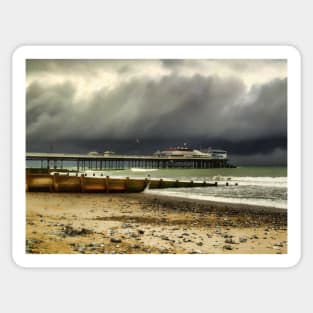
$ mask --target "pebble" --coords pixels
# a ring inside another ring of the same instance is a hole
[[[232,235],[226,234],[222,234],[222,237],[225,238],[231,238],[234,236]]]
[[[85,247],[79,247],[77,251],[81,253],[85,253]]]
[[[121,243],[122,241],[122,240],[118,238],[113,237],[109,240],[113,243]]]
[[[194,249],[189,253],[192,254],[200,254],[203,252],[200,250]]]
[[[227,238],[227,240],[226,238],[224,242],[230,244],[235,244],[236,242],[231,238]]]
[[[240,236],[239,241],[240,243],[244,243],[247,242],[247,238],[241,237]]]
[[[203,242],[198,242],[196,243],[198,246],[202,246],[203,244]]]
[[[223,249],[229,250],[233,250],[233,247],[229,244],[225,245],[224,244]]]
[[[130,248],[134,249],[138,249],[141,247],[137,244],[133,244],[129,246],[131,247]]]
[[[26,240],[26,245],[39,244],[43,242],[43,241],[38,239],[34,239],[32,240],[31,238],[30,240]]]
[[[138,229],[138,233],[140,234],[144,234],[145,231],[142,229]]]
[[[284,243],[279,242],[277,243],[275,243],[274,246],[281,247],[285,246],[282,244]]]

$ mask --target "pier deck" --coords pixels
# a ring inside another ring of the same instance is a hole
[[[139,168],[223,168],[234,167],[229,164],[227,159],[217,159],[202,157],[167,156],[141,155],[118,155],[114,154],[110,155],[95,155],[48,153],[26,153],[26,161],[40,161],[40,168],[57,169],[62,169],[67,161],[75,162],[77,171],[83,171],[87,169],[95,170],[116,169]]]

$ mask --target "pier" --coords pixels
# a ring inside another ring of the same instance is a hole
[[[47,153],[26,153],[26,161],[39,161],[39,168],[56,169],[61,169],[66,168],[66,163],[70,162],[75,164],[77,171],[94,170],[124,169],[133,168],[139,168],[148,169],[156,168],[160,169],[173,168],[196,168],[200,169],[207,168],[224,168],[235,167],[228,163],[228,159],[218,159],[202,157],[171,156],[139,155],[119,155],[113,154],[105,155],[75,154]]]

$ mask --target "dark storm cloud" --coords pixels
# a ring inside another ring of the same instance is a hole
[[[31,76],[36,75],[48,74],[49,75],[53,74],[70,75],[80,75],[86,77],[100,74],[104,70],[108,72],[112,72],[116,73],[123,74],[131,72],[136,72],[138,69],[138,65],[151,64],[151,60],[140,60],[139,62],[132,60],[119,60],[117,63],[116,60],[99,60],[89,59],[91,60],[69,59],[71,60],[65,59],[52,60],[46,59],[29,59],[26,63],[26,67],[27,75]],[[160,65],[162,61],[156,60],[152,62]]]
[[[60,74],[68,73],[72,73],[76,74],[80,73],[84,73],[84,75],[91,74],[96,74],[98,71],[100,66],[110,64],[110,61],[98,60],[84,60],[82,63],[82,60],[73,60],[75,59],[67,60],[48,60],[42,59],[38,60],[34,60],[28,59],[26,65],[27,74],[30,75],[37,73],[62,73]]]
[[[180,138],[197,136],[211,138],[221,137],[231,139],[243,139],[282,135],[286,134],[286,80],[276,80],[262,86],[256,86],[246,95],[244,85],[237,79],[220,79],[216,77],[207,77],[195,76],[191,78],[184,78],[176,76],[170,76],[162,79],[158,82],[152,81],[134,80],[111,91],[101,90],[88,100],[88,103],[82,111],[80,103],[75,102],[75,87],[69,82],[44,88],[38,83],[32,83],[27,90],[27,114],[28,132],[30,136],[42,135],[62,138],[73,138],[79,128],[81,137],[90,138],[109,138],[122,139],[141,136],[144,132],[146,138],[171,137],[176,137]],[[54,133],[49,131],[51,127],[55,129]]]
[[[52,144],[61,152],[85,152],[91,150],[102,150],[110,149],[125,153],[138,152],[150,153],[159,148],[186,142],[193,146],[224,148],[232,150],[235,155],[259,154],[266,153],[270,155],[277,151],[285,151],[287,132],[287,79],[275,79],[262,84],[255,84],[248,90],[241,77],[229,77],[193,75],[189,77],[174,73],[155,79],[144,77],[134,77],[126,81],[121,81],[112,88],[102,87],[85,97],[78,97],[79,86],[71,81],[46,84],[34,78],[27,88],[27,150],[44,151]],[[40,64],[36,62],[29,62],[29,74],[51,71],[61,73],[62,66],[58,63],[44,61]],[[72,73],[84,73],[87,66],[89,73],[98,71],[97,62],[89,66],[77,61],[72,64],[66,61],[64,67]],[[126,62],[114,70],[119,73],[131,72],[135,65]],[[140,144],[136,144],[136,138],[140,138]],[[279,156],[284,161],[284,153]]]
[[[277,148],[272,151],[268,153],[257,153],[246,155],[238,155],[234,154],[230,156],[230,161],[232,164],[236,164],[240,165],[242,164],[247,165],[251,165],[276,166],[287,165],[287,150],[285,149],[281,149]]]
[[[162,65],[167,68],[174,70],[178,70],[182,69],[186,67],[195,68],[202,68],[204,67],[209,68],[213,66],[219,66],[226,67],[235,71],[242,73],[248,71],[257,71],[263,67],[274,67],[278,69],[283,69],[286,65],[286,60],[282,59],[245,59],[247,60],[239,59],[216,59],[204,60],[190,59],[186,60],[172,59],[165,59],[161,61]]]

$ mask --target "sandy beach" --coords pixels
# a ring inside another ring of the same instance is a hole
[[[280,209],[235,204],[223,203],[151,195],[146,193],[134,194],[89,194],[55,193],[37,193],[27,192],[26,197],[26,253],[55,254],[73,254],[77,253],[94,254],[158,254],[162,253],[177,254],[194,254],[198,253],[209,254],[213,253],[218,254],[232,253],[239,254],[268,254],[287,253],[287,211]]]

